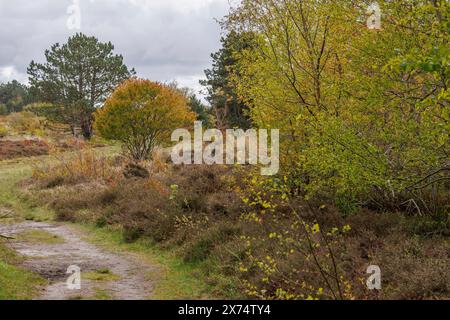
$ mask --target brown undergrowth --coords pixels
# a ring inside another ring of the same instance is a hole
[[[267,188],[268,184],[254,181],[251,170],[222,166],[172,166],[156,156],[152,162],[138,164],[131,172],[149,172],[141,176],[131,174],[126,159],[119,157],[112,159],[99,157],[85,150],[74,158],[35,168],[33,177],[27,185],[27,194],[34,202],[52,207],[60,220],[94,224],[100,227],[112,227],[121,229],[125,241],[133,242],[141,238],[149,239],[159,248],[175,252],[188,264],[196,265],[196,272],[215,288],[216,293],[227,298],[294,299],[445,299],[450,297],[449,282],[448,217],[410,217],[402,213],[381,213],[364,209],[354,215],[342,215],[336,208],[318,203],[308,203],[298,195],[289,194],[279,188]],[[366,286],[367,268],[371,265],[379,265],[382,270],[382,291],[369,291]]]

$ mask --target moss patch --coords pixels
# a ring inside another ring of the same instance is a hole
[[[38,229],[34,230],[28,230],[18,234],[17,237],[18,240],[23,242],[34,243],[47,244],[51,245],[56,244],[60,244],[65,242],[64,239],[58,236],[46,231],[42,230],[36,230]]]
[[[103,270],[99,270],[92,272],[88,272],[82,273],[82,279],[96,281],[105,281],[103,282],[115,281],[120,280],[120,276],[113,274],[110,270],[106,269],[101,269]]]

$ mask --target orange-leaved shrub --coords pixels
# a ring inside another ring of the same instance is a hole
[[[135,160],[145,160],[149,158],[154,148],[158,145],[169,142],[172,131],[179,128],[190,127],[196,119],[196,115],[189,109],[187,98],[178,90],[163,84],[141,79],[133,78],[121,84],[106,101],[103,107],[95,113],[95,128],[101,136],[108,139],[121,141],[129,155]]]

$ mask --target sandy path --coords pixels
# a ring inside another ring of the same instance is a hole
[[[0,224],[0,234],[11,236],[29,230],[43,230],[64,239],[64,243],[52,244],[33,243],[14,240],[9,241],[9,246],[25,257],[24,266],[40,275],[49,281],[49,285],[43,290],[39,300],[64,300],[78,298],[91,298],[100,290],[107,293],[112,299],[127,300],[141,300],[148,299],[152,293],[152,283],[147,280],[145,275],[155,267],[141,262],[130,254],[123,254],[113,253],[82,240],[83,236],[81,232],[66,225],[62,225],[32,222],[25,222],[17,224]],[[116,281],[100,281],[82,280],[81,290],[68,290],[66,283],[69,276],[66,272],[70,265],[75,265],[81,268],[81,272],[93,272],[107,269],[120,278]]]

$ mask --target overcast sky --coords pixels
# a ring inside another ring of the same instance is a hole
[[[102,41],[111,41],[115,46],[115,52],[123,55],[127,66],[135,68],[139,76],[160,81],[178,81],[181,85],[200,90],[198,80],[204,77],[203,70],[211,65],[210,53],[216,51],[219,47],[220,29],[215,20],[227,14],[229,5],[227,0],[12,0],[0,0],[0,83],[16,79],[22,82],[27,82],[26,70],[31,60],[43,62],[45,49],[57,42],[64,43],[70,35],[79,32],[98,37]],[[80,29],[69,29],[68,19],[75,17],[72,10],[77,3],[81,13]]]

